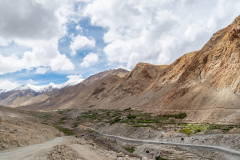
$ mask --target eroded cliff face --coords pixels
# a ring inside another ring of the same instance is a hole
[[[167,82],[173,83],[177,78],[177,81],[173,88],[169,91],[161,105],[169,104],[177,98],[181,97],[187,93],[190,89],[206,81],[210,81],[210,86],[217,90],[222,90],[227,88],[231,89],[235,93],[240,93],[240,79],[239,70],[240,65],[239,61],[240,51],[240,24],[240,17],[237,17],[231,25],[215,33],[204,47],[200,51],[191,53],[191,57],[184,67],[180,67],[184,65],[178,63],[185,55],[169,66],[175,69],[170,71],[173,72],[169,74],[174,77],[179,76],[175,79],[167,78],[165,77],[169,75],[162,75],[158,82],[163,83],[167,80]],[[181,68],[179,71],[177,68]],[[177,66],[174,65],[177,64]]]

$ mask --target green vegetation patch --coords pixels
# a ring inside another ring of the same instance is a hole
[[[67,128],[65,128],[61,127],[57,124],[52,125],[57,129],[62,132],[66,135],[71,136],[69,135],[74,135],[74,134],[73,130],[71,130]]]
[[[127,108],[122,111],[131,111],[131,108]]]
[[[181,129],[180,132],[183,133],[187,134],[188,136],[192,133],[191,130],[192,129]]]
[[[135,150],[133,147],[131,148],[124,148],[125,150],[131,153],[133,153]]]
[[[196,133],[207,130],[208,126],[205,124],[189,124],[185,126],[186,129],[190,129],[192,133]]]
[[[138,127],[150,127],[154,128],[169,124],[175,124],[182,123],[182,119],[186,117],[188,115],[185,113],[174,114],[168,115],[161,115],[153,116],[152,113],[142,113],[139,111],[135,111],[130,108],[127,108],[123,110],[115,110],[93,109],[81,114],[77,118],[78,121],[89,121],[93,123],[99,122],[103,122],[110,123],[110,125],[116,123],[126,123],[133,126]]]
[[[187,114],[185,113],[181,113],[177,114],[165,115],[161,115],[164,117],[173,117],[179,119],[183,119],[187,117]]]
[[[130,119],[134,119],[138,116],[129,114],[128,116],[127,114],[127,118]]]
[[[110,126],[111,125],[120,121],[121,120],[120,117],[116,117],[115,119],[110,122]]]
[[[235,128],[239,127],[235,125],[222,125],[214,124],[210,124],[208,128],[210,130],[216,129],[220,129],[221,130],[225,133],[234,128]]]

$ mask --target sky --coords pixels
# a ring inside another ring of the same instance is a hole
[[[178,58],[186,53],[202,49],[204,45],[216,31],[229,25],[240,13],[240,0],[234,0],[150,0],[51,0],[0,0],[0,89],[5,89],[10,90],[24,84],[40,85],[46,85],[51,83],[60,84],[68,82],[81,81],[96,73],[110,69],[122,68],[130,70],[139,62],[144,62],[154,64],[170,64]]]

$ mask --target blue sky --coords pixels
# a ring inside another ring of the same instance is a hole
[[[9,90],[23,84],[30,83],[36,85],[46,85],[50,83],[60,84],[70,80],[79,82],[93,74],[109,69],[122,68],[130,70],[139,62],[145,62],[155,64],[170,64],[179,57],[186,53],[200,49],[210,38],[216,31],[230,24],[240,13],[239,9],[240,5],[240,1],[234,0],[230,1],[226,0],[203,0],[199,1],[195,0],[153,0],[150,2],[146,0],[133,1],[123,0],[54,0],[50,1],[46,0],[18,0],[13,3],[8,0],[0,0],[0,89],[5,89]]]

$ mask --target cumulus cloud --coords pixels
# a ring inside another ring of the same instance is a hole
[[[72,62],[66,56],[59,53],[58,48],[57,50],[58,44],[57,46],[58,41],[57,39],[53,39],[53,40],[37,42],[33,41],[24,41],[16,40],[16,43],[18,43],[25,46],[31,46],[33,47],[32,51],[28,51],[24,53],[22,57],[17,56],[13,54],[9,56],[2,56],[0,53],[0,74],[8,73],[13,72],[19,71],[23,69],[30,69],[34,67],[47,66],[52,67],[50,68],[54,71],[61,70],[70,70],[74,69],[74,66]]]
[[[69,79],[66,83],[65,81],[65,84],[77,84],[83,81],[84,80],[82,76],[83,75],[67,75],[69,76],[65,76]]]
[[[7,91],[11,90],[18,87],[20,85],[16,82],[12,82],[7,80],[3,81],[0,81],[0,89],[3,89]]]
[[[34,73],[37,74],[45,74],[47,71],[48,70],[50,69],[47,67],[39,67],[39,69],[38,67]]]
[[[92,53],[90,53],[83,58],[83,62],[80,64],[82,67],[86,67],[86,68],[90,66],[91,65],[93,65],[97,63],[99,59],[98,58],[98,54],[94,53],[90,52]]]
[[[66,24],[71,20],[71,16],[74,16],[73,7],[74,9],[74,4],[72,0],[70,1],[64,0],[60,3],[56,0],[50,1],[45,1],[34,0],[30,1],[20,0],[13,3],[7,0],[2,0],[4,1],[0,1],[0,46],[8,46],[12,42],[25,47],[29,48],[29,51],[16,55],[13,53],[8,55],[4,55],[0,53],[0,74],[19,71],[23,69],[37,68],[41,66],[49,67],[53,70],[70,70],[74,69],[73,63],[68,59],[66,55],[60,54],[58,50],[58,40],[67,34],[67,29]]]
[[[70,49],[72,50],[71,55],[74,56],[76,55],[76,51],[80,49],[85,47],[89,47],[90,48],[95,47],[95,40],[94,38],[90,38],[90,39],[84,36],[78,35],[76,37],[72,37],[72,41],[70,45]]]
[[[108,45],[103,49],[109,63],[119,63],[127,68],[131,68],[140,61],[156,64],[168,64],[172,62],[177,58],[184,54],[195,50],[199,50],[210,38],[213,33],[231,23],[240,13],[239,6],[240,6],[240,2],[236,0],[231,1],[225,0],[218,0],[209,2],[208,0],[195,1],[191,0],[169,0],[165,1],[153,0],[150,4],[148,0],[133,1],[117,0],[106,1],[104,0],[95,0],[88,4],[84,11],[84,15],[90,17],[92,25],[99,26],[105,28],[107,31],[104,36],[104,41]]]

